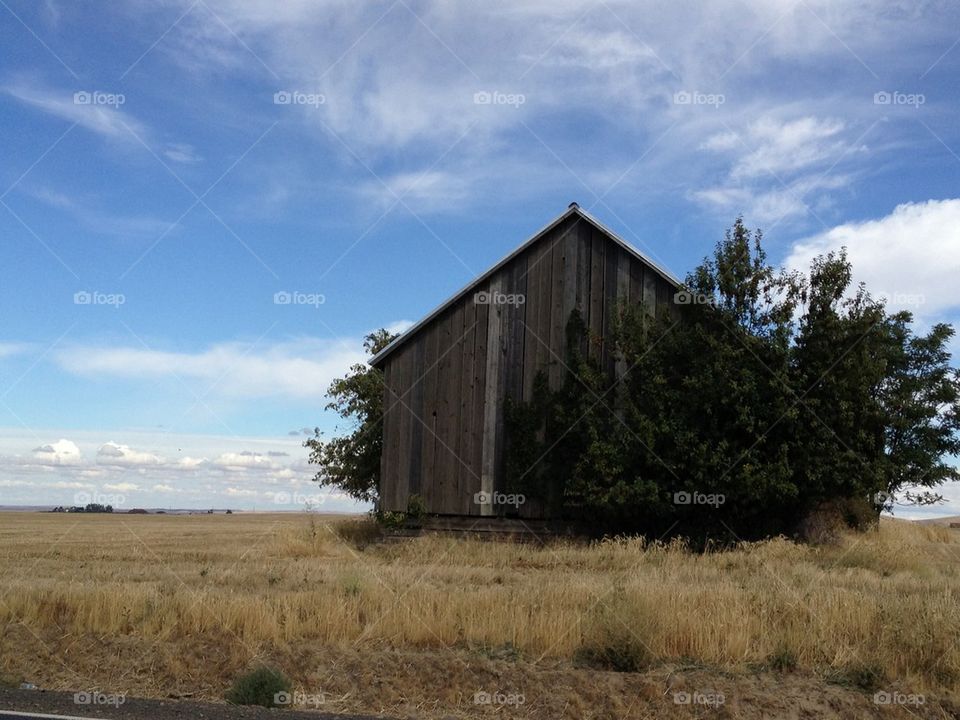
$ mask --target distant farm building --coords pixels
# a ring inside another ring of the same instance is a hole
[[[536,376],[542,371],[554,389],[563,379],[567,321],[576,308],[589,330],[589,354],[612,372],[621,371],[607,341],[619,302],[642,306],[649,310],[679,312],[673,297],[681,283],[679,279],[611,231],[575,204],[383,349],[369,363],[383,371],[385,384],[380,500],[382,510],[407,512],[412,499],[430,515],[470,524],[487,518],[516,518],[533,521],[549,520],[545,503],[533,497],[518,505],[497,501],[506,494],[504,411],[506,400],[529,401]]]

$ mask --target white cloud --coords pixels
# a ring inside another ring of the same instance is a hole
[[[259,495],[258,491],[233,487],[228,487],[224,493],[229,497],[255,497]]]
[[[785,262],[790,267],[806,270],[815,256],[846,246],[852,264],[855,282],[863,281],[874,295],[888,296],[891,309],[909,309],[920,317],[934,318],[960,305],[956,279],[960,273],[960,198],[901,204],[888,215],[879,219],[840,225],[820,234],[795,243]]]
[[[266,492],[291,492],[309,482],[316,470],[306,462],[306,451],[299,440],[286,437],[270,438],[175,435],[161,432],[131,431],[119,433],[125,442],[105,441],[101,433],[94,431],[77,431],[76,440],[61,441],[37,448],[33,431],[8,427],[0,433],[0,505],[69,505],[79,503],[76,491],[85,491],[94,502],[98,494],[115,495],[107,501],[123,510],[132,507],[171,507],[171,497],[177,497],[176,505],[187,507],[231,507],[235,509],[255,508]],[[122,455],[135,457],[141,451],[130,448],[151,448],[152,452],[143,454],[161,459],[157,464],[149,457],[140,465],[102,464],[102,453],[88,459],[80,454],[79,447],[106,448],[108,460]],[[329,509],[345,511],[366,509],[347,497],[330,494]],[[69,461],[65,464],[53,464],[64,457]]]
[[[741,139],[745,154],[737,160],[731,170],[731,178],[737,180],[769,175],[779,176],[797,171],[826,161],[840,158],[846,149],[846,144],[837,137],[844,129],[844,124],[838,120],[806,117],[785,121],[764,117],[749,125]],[[726,132],[711,138],[715,147],[730,143]],[[737,149],[738,144],[732,144],[733,149]]]
[[[34,83],[25,83],[4,86],[1,90],[18,100],[47,114],[77,125],[101,136],[113,139],[127,139],[135,142],[134,134],[143,138],[148,132],[143,124],[114,105],[76,102],[73,90],[55,90],[41,87]]]
[[[275,462],[269,457],[263,454],[251,451],[240,451],[242,452],[223,453],[212,463],[216,466],[231,469],[262,468],[268,469],[275,467]]]
[[[184,164],[194,164],[200,162],[202,159],[194,147],[189,144],[183,143],[171,143],[164,149],[163,154],[172,161]]]
[[[223,343],[195,353],[150,350],[139,347],[114,347],[76,346],[56,353],[56,362],[69,372],[86,377],[112,377],[149,380],[162,377],[194,379],[201,383],[203,391],[214,390],[225,395],[246,398],[285,397],[297,399],[319,399],[323,397],[331,381],[342,374],[353,364],[365,361],[366,357],[356,341],[331,341],[304,339],[269,346]]]
[[[767,115],[751,122],[740,132],[727,128],[708,137],[699,147],[728,159],[729,165],[722,184],[691,192],[691,198],[724,212],[743,213],[749,222],[769,223],[802,216],[823,205],[828,193],[848,186],[852,179],[845,162],[864,148],[850,138],[851,131],[840,120],[810,116],[788,119]]]
[[[158,465],[164,463],[163,459],[152,453],[133,450],[127,445],[118,444],[111,441],[104,444],[98,449],[97,458],[98,463],[109,465]]]
[[[51,465],[79,465],[83,460],[83,456],[77,444],[70,440],[66,439],[61,439],[55,442],[43,445],[34,449],[34,458],[42,464]]]
[[[138,484],[127,482],[122,482],[118,483],[108,483],[103,485],[103,488],[107,490],[119,492],[131,492],[139,489]]]

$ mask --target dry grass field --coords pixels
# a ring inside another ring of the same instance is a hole
[[[779,539],[706,554],[691,553],[681,544],[648,543],[639,539],[523,544],[431,536],[375,543],[366,520],[303,515],[129,516],[0,513],[0,678],[55,689],[94,689],[143,696],[220,700],[233,677],[260,663],[278,666],[327,711],[381,713],[397,717],[744,717],[955,717],[960,662],[960,530],[885,520],[879,532],[847,537],[837,546],[812,548]],[[890,704],[875,702],[875,692],[890,693]]]

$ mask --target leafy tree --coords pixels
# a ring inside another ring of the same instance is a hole
[[[913,486],[932,487],[958,474],[944,459],[958,452],[958,378],[945,348],[953,329],[939,324],[924,338],[912,335],[910,314],[891,315],[862,288],[851,288],[852,271],[844,251],[816,259],[807,278],[772,267],[767,261],[760,232],[751,233],[739,218],[712,254],[687,277],[681,323],[669,313],[654,318],[649,308],[620,308],[615,334],[616,350],[628,371],[618,380],[582,355],[584,327],[576,313],[568,324],[567,375],[556,392],[538,381],[532,401],[508,408],[507,482],[600,530],[685,533],[694,536],[758,536],[791,531],[803,520],[831,504],[838,506],[849,523],[874,518],[884,500]],[[913,501],[934,501],[935,493],[911,494]]]
[[[888,334],[887,374],[879,386],[877,396],[885,418],[884,433],[885,464],[883,478],[884,489],[891,497],[907,488],[912,488],[905,498],[908,502],[926,504],[943,499],[938,495],[922,488],[932,488],[944,482],[960,480],[956,466],[946,463],[943,458],[960,454],[960,414],[957,409],[960,392],[960,373],[951,367],[947,345],[955,333],[952,327],[944,323],[935,324],[926,336],[915,336],[909,326],[913,316],[907,312],[900,312],[888,319],[885,328]]]
[[[359,501],[372,502],[378,498],[382,444],[382,426],[384,387],[382,371],[359,362],[344,376],[332,382],[327,393],[330,400],[325,409],[334,411],[351,424],[348,433],[338,435],[326,441],[321,431],[315,428],[314,437],[304,441],[304,446],[310,449],[309,462],[320,466],[314,480],[321,485],[336,487]],[[366,336],[363,343],[366,351],[371,357],[387,346],[396,336],[385,329],[380,329]],[[338,426],[337,432],[344,430]]]

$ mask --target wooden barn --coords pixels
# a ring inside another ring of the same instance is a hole
[[[573,203],[562,214],[392,342],[369,362],[384,372],[385,386],[380,498],[382,510],[406,512],[414,495],[436,525],[482,524],[487,517],[496,525],[513,516],[524,523],[549,520],[545,504],[532,497],[511,505],[504,480],[504,407],[506,399],[530,400],[536,375],[543,370],[552,388],[562,382],[566,323],[576,308],[590,331],[589,352],[613,371],[618,369],[606,342],[618,302],[643,303],[646,308],[678,310],[674,298],[681,281]]]

